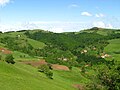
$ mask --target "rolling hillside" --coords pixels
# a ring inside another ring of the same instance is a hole
[[[3,90],[9,90],[7,89],[12,90],[49,90],[47,89],[53,90],[57,90],[55,89],[62,90],[74,90],[76,89],[72,86],[75,84],[79,84],[84,82],[88,82],[88,80],[82,76],[79,72],[79,70],[75,68],[71,71],[54,71],[54,78],[53,80],[46,78],[44,74],[37,72],[37,69],[32,67],[33,66],[26,65],[19,63],[14,64],[16,65],[11,65],[0,61],[0,73],[1,71],[0,76],[1,78],[0,79],[1,83],[0,81],[0,88]]]
[[[56,33],[46,31],[42,30],[25,30],[21,31],[13,32],[0,33],[0,86],[1,90],[57,90],[108,90],[119,90],[119,65],[114,62],[114,60],[118,62],[120,61],[120,49],[119,51],[120,45],[120,34],[119,30],[112,30],[100,28],[93,28],[91,29],[85,30],[78,32]],[[6,62],[6,58],[9,54],[13,56],[15,63],[16,64],[11,64]],[[66,68],[64,67],[68,68],[67,70],[63,69],[61,71],[61,68]],[[50,78],[46,75],[52,75],[52,78]],[[44,61],[41,65],[40,61]],[[108,77],[104,79],[105,78],[103,76]],[[51,67],[56,66],[53,68]],[[102,74],[105,73],[104,75]],[[110,81],[107,80],[109,79]]]

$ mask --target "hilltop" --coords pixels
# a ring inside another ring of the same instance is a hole
[[[97,89],[106,90],[117,90],[120,88],[118,83],[119,77],[119,70],[120,52],[119,47],[120,49],[120,30],[111,29],[107,29],[94,27],[90,29],[84,30],[77,32],[53,33],[53,32],[36,29],[37,30],[29,30],[13,31],[2,33],[1,31],[0,36],[0,70],[1,74],[0,75],[1,79],[0,80],[3,83],[0,83],[0,88],[3,90],[9,89],[10,90],[39,90],[46,90],[50,88],[52,89],[50,90],[74,90],[78,89],[83,90],[91,89],[93,90]],[[9,64],[6,62],[6,58],[8,54],[10,54],[14,57],[15,64]],[[102,77],[104,76],[108,78],[106,78]],[[106,68],[105,70],[103,69]],[[105,73],[104,75],[102,74]],[[109,79],[110,81],[107,80]]]

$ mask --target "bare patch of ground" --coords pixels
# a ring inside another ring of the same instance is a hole
[[[38,61],[22,61],[21,63],[33,66],[34,67],[39,67],[39,66],[44,64],[48,64],[45,60],[42,60]],[[69,71],[69,68],[67,66],[55,64],[52,64],[51,66],[53,70],[60,70]]]
[[[73,87],[77,88],[79,90],[85,90],[83,86],[79,84],[74,84]]]
[[[11,54],[13,52],[4,48],[0,48],[0,52],[2,52],[4,54]]]
[[[44,61],[46,60],[42,60],[38,61],[22,61],[22,63],[36,67],[39,67],[41,65],[46,64],[48,63]]]
[[[55,70],[62,70],[69,71],[69,68],[67,66],[55,64],[52,64],[52,68]]]

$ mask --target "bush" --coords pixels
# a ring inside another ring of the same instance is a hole
[[[13,59],[14,59],[12,54],[10,54],[5,57],[5,61],[8,63],[14,64],[15,63]]]
[[[39,72],[43,72],[48,78],[53,79],[52,76],[53,76],[53,72],[50,71],[50,67],[48,65],[44,64],[45,65],[40,65],[42,66],[38,67],[39,71],[38,69]]]
[[[49,68],[50,69],[52,70],[53,68],[52,69],[52,64],[49,63],[47,64]]]
[[[49,71],[49,66],[44,64],[42,66],[41,64],[38,68],[39,70],[37,71],[41,72],[45,72]]]
[[[53,72],[49,71],[45,72],[46,76],[51,79],[53,79],[52,75],[53,77]]]

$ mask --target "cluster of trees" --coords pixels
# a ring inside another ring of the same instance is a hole
[[[108,90],[119,90],[120,88],[120,66],[115,66],[117,67],[112,67],[110,70],[108,67],[104,67],[104,69],[100,70],[98,76],[98,77],[100,80],[102,85],[106,87],[107,89]]]
[[[100,57],[92,56],[94,55],[83,54],[79,54],[77,60],[78,64],[79,63],[85,62],[86,64],[95,65],[105,63],[107,63],[105,59]]]
[[[43,42],[47,45],[52,44],[53,46],[58,48],[64,51],[68,50],[72,51],[76,48],[80,47],[83,48],[89,45],[93,44],[97,42],[103,41],[105,38],[104,36],[94,33],[93,34],[89,33],[84,33],[86,32],[82,33],[78,33],[76,34],[75,32],[67,33],[53,33],[51,32],[47,33],[40,31],[32,33],[29,32],[31,31],[26,31],[25,34],[26,35],[30,38],[35,40]]]
[[[25,34],[27,36],[32,39],[40,41],[45,43],[49,48],[43,48],[45,49],[43,50],[38,50],[38,52],[43,51],[40,53],[36,53],[40,55],[40,54],[46,52],[50,52],[50,53],[52,52],[48,49],[51,48],[55,48],[59,49],[63,51],[70,51],[75,57],[76,55],[79,61],[80,57],[80,51],[77,50],[79,50],[86,49],[84,48],[88,47],[90,48],[94,46],[97,50],[97,54],[100,55],[100,53],[103,53],[104,47],[108,45],[109,44],[108,40],[118,38],[120,37],[120,34],[118,33],[110,33],[106,36],[101,35],[93,32],[92,34],[90,33],[85,32],[81,33],[77,33],[73,32],[69,33],[61,33],[59,34],[50,32],[46,33],[42,31],[38,31],[33,33],[30,33],[30,31],[26,31]],[[87,55],[82,55],[82,57],[85,56],[85,57],[93,59],[93,56]],[[95,29],[93,30],[97,30],[99,29],[95,27],[91,30]],[[43,55],[47,56],[47,54],[45,54]],[[98,59],[97,57],[95,60],[95,62],[97,58]],[[84,58],[83,60],[85,60]]]
[[[85,33],[87,32],[79,33],[72,32],[70,33],[56,33],[48,32],[46,33],[42,31],[39,31],[32,33],[30,31],[26,31],[25,34],[27,36],[32,39],[43,42],[47,45],[44,49],[36,49],[36,55],[40,55],[41,56],[46,57],[47,62],[52,63],[56,63],[63,64],[69,66],[74,66],[81,62],[81,60],[87,62],[92,62],[94,65],[95,61],[97,63],[98,61],[103,62],[103,59],[95,57],[96,56],[86,55],[81,55],[81,50],[86,48],[87,47],[92,48],[90,47],[94,47],[93,46],[97,48],[97,52],[99,55],[102,51],[103,52],[104,47],[108,45],[108,43],[106,39],[106,36],[103,36],[96,33]],[[68,59],[67,61],[61,60],[63,59]],[[70,64],[71,62],[75,64]],[[77,63],[76,61],[75,59],[77,59]]]
[[[91,90],[120,90],[120,64],[116,64],[112,61],[114,63],[111,63],[107,65],[105,65],[105,64],[101,66],[100,64],[100,66],[98,65],[97,67],[93,68],[96,72],[97,73],[94,77],[93,79],[93,76],[90,77],[92,82],[86,85],[86,87],[90,89]]]
[[[69,69],[72,69],[72,65],[73,66],[77,65],[76,57],[69,51],[63,51],[58,49],[54,49],[50,51],[52,52],[48,54],[46,58],[45,58],[47,62],[56,64],[60,63],[59,64],[65,65],[69,67]]]

